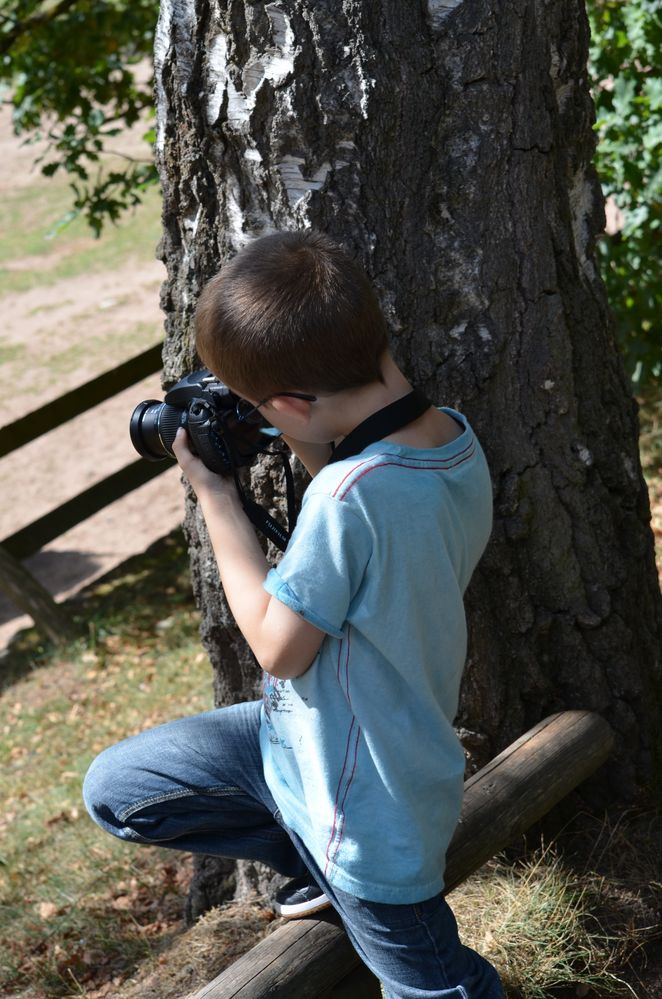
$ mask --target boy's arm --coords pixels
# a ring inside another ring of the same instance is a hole
[[[308,622],[276,598],[267,593],[262,584],[270,568],[249,521],[242,509],[233,480],[212,473],[190,452],[185,431],[179,430],[173,446],[173,450],[185,475],[196,493],[205,518],[226,598],[234,619],[263,669],[278,678],[289,679],[302,675],[312,664],[324,637],[324,632]]]
[[[283,434],[281,437],[293,452],[299,459],[313,478],[327,463],[332,454],[332,450],[330,444],[326,444],[312,443],[299,441]]]

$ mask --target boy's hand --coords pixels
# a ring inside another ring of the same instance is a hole
[[[198,456],[193,454],[190,448],[188,435],[185,429],[181,427],[178,430],[172,445],[172,449],[185,476],[196,494],[201,501],[205,498],[215,495],[232,497],[239,501],[233,477],[223,476],[208,469]]]

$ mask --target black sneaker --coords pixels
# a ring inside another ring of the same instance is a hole
[[[294,919],[310,915],[330,906],[330,902],[327,896],[308,875],[289,882],[276,893],[273,903],[274,910],[282,917],[286,919]]]

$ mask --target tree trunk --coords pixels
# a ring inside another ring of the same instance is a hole
[[[586,70],[588,27],[582,0],[516,0],[498,5],[485,0],[368,3],[354,0],[279,0],[265,4],[242,0],[163,0],[156,44],[159,161],[164,197],[163,257],[170,275],[163,294],[167,333],[166,376],[170,383],[195,365],[191,320],[201,286],[248,241],[269,231],[314,226],[336,238],[361,261],[377,288],[390,326],[394,353],[412,380],[432,398],[465,411],[483,443],[493,475],[495,506],[494,536],[467,594],[471,641],[458,725],[474,769],[546,715],[568,707],[601,711],[616,731],[618,749],[604,785],[607,795],[627,796],[651,774],[660,605],[647,494],[638,458],[636,409],[614,344],[604,290],[595,266],[594,243],[603,226],[603,197],[591,162],[594,150],[593,115]],[[254,696],[259,673],[223,602],[212,552],[198,511],[191,500],[187,517],[195,589],[203,615],[202,638],[213,664],[218,703]],[[252,487],[270,499],[278,476],[256,469]]]

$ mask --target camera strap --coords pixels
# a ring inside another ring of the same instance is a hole
[[[246,494],[239,479],[237,468],[233,465],[234,480],[243,509],[252,524],[266,536],[279,550],[284,551],[296,524],[298,513],[296,505],[293,473],[287,453],[281,452],[266,451],[262,453],[271,454],[278,453],[282,459],[285,476],[288,524],[288,529],[284,527],[262,507]]]
[[[368,446],[396,432],[420,417],[430,408],[431,404],[423,394],[415,389],[407,395],[379,410],[358,425],[336,446],[331,444],[332,454],[327,465],[359,453]]]
[[[409,394],[379,410],[363,421],[346,436],[337,447],[331,444],[332,454],[327,465],[361,452],[369,445],[389,436],[420,417],[431,405],[428,399],[416,389]],[[255,527],[259,530],[280,550],[284,552],[296,524],[297,516],[293,475],[287,454],[281,452],[286,482],[288,525],[287,530],[263,508],[247,495],[241,485],[236,467],[233,468],[236,486],[244,511]]]

